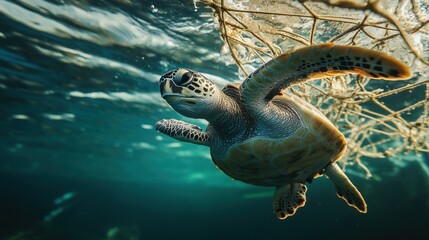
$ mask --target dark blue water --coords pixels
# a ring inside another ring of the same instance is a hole
[[[376,177],[365,179],[356,174],[350,176],[365,197],[368,205],[368,214],[360,214],[336,197],[334,188],[326,178],[318,178],[309,187],[306,206],[285,221],[278,221],[271,212],[272,189],[249,186],[230,179],[217,170],[211,161],[207,148],[178,142],[160,135],[152,128],[157,120],[164,118],[186,119],[172,111],[159,95],[158,79],[162,73],[177,67],[192,68],[216,78],[218,82],[237,81],[236,66],[224,64],[225,58],[219,54],[222,43],[212,20],[212,11],[200,4],[196,10],[192,1],[86,1],[0,0],[0,238],[5,239],[276,239],[307,239],[311,237],[321,239],[426,239],[426,228],[429,217],[429,178],[418,162],[395,163],[386,159],[366,161]],[[185,119],[203,127],[205,122]],[[350,172],[361,171],[351,166]],[[428,161],[428,155],[422,161]]]

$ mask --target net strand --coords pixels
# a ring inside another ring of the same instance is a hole
[[[231,56],[245,78],[248,74],[248,70],[266,62],[274,57],[295,47],[311,45],[324,42],[335,42],[340,44],[357,45],[392,54],[412,67],[415,74],[415,79],[403,84],[378,84],[363,76],[352,76],[332,77],[305,83],[287,90],[311,103],[323,112],[345,135],[349,144],[341,163],[342,168],[355,164],[363,170],[368,178],[372,173],[366,165],[367,158],[379,158],[402,159],[407,154],[429,153],[429,80],[424,77],[428,75],[429,57],[429,50],[423,46],[429,46],[429,13],[421,10],[422,3],[418,0],[391,1],[371,0],[363,2],[347,0],[308,0],[266,3],[266,0],[250,0],[245,2],[234,0],[199,0],[213,9],[215,22],[218,26],[225,45],[223,54]],[[393,103],[391,99],[394,94],[404,99],[402,103]]]

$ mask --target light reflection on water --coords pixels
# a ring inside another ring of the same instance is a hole
[[[234,67],[227,68],[220,62],[218,50],[221,43],[211,21],[206,20],[212,15],[208,9],[200,9],[196,12],[179,2],[160,2],[149,8],[146,1],[124,2],[117,1],[111,4],[95,4],[79,2],[36,1],[0,1],[1,62],[4,67],[0,68],[1,98],[7,105],[1,106],[1,116],[5,120],[1,127],[6,136],[0,140],[5,159],[15,159],[2,164],[1,169],[6,170],[104,178],[121,178],[138,182],[155,181],[167,182],[188,181],[196,169],[213,178],[209,183],[228,184],[229,180],[216,170],[210,161],[207,149],[179,143],[161,136],[153,129],[154,122],[162,118],[182,118],[169,108],[159,95],[158,79],[161,74],[174,67],[183,66],[193,67],[203,72],[221,72],[227,76],[234,76]],[[174,179],[158,177],[160,172],[174,176]]]
[[[349,172],[367,200],[369,208],[368,215],[358,215],[336,197],[334,189],[326,179],[317,179],[310,187],[307,206],[289,221],[279,222],[271,214],[272,189],[252,187],[230,179],[213,166],[207,147],[182,143],[158,134],[154,128],[154,123],[163,118],[177,118],[202,126],[207,123],[203,120],[186,119],[174,112],[159,96],[158,78],[165,72],[176,67],[188,67],[201,72],[221,86],[230,81],[238,81],[235,66],[225,66],[220,51],[221,45],[220,37],[211,20],[212,12],[200,5],[196,12],[192,1],[145,1],[117,0],[113,1],[3,0],[0,4],[0,178],[0,189],[3,193],[0,208],[9,235],[22,230],[40,227],[40,222],[48,222],[52,232],[74,229],[70,236],[89,236],[97,231],[96,239],[107,239],[107,235],[127,229],[133,232],[137,225],[145,239],[161,239],[172,234],[179,239],[267,238],[267,236],[298,238],[329,236],[330,239],[347,236],[374,236],[381,232],[387,237],[400,233],[420,233],[429,207],[426,177],[414,166],[402,173],[397,166],[386,161],[372,161],[369,166],[374,174],[373,179],[365,180],[350,168]],[[43,227],[41,233],[50,232]],[[54,204],[46,207],[46,202]]]
[[[203,120],[186,119],[173,111],[159,95],[158,79],[161,74],[175,67],[188,67],[202,72],[221,86],[230,81],[238,81],[235,66],[226,66],[218,51],[222,45],[217,31],[212,22],[210,10],[203,7],[196,9],[191,5],[180,2],[159,1],[155,4],[147,1],[116,1],[106,4],[77,1],[45,1],[41,0],[27,1],[0,1],[0,41],[2,45],[0,59],[3,66],[0,70],[0,82],[1,100],[6,103],[0,106],[4,123],[1,127],[7,136],[0,140],[5,159],[12,158],[17,160],[7,162],[1,167],[5,170],[43,172],[74,176],[83,174],[88,177],[108,177],[118,174],[114,171],[118,166],[122,172],[116,177],[143,182],[156,180],[173,183],[188,179],[196,171],[210,177],[210,181],[198,183],[227,186],[245,186],[238,183],[233,183],[212,165],[207,148],[179,142],[162,136],[153,129],[155,122],[163,118],[178,118],[202,126],[207,123]],[[401,163],[392,162],[391,173],[397,173]],[[161,172],[174,175],[174,180],[157,176]],[[351,168],[349,173],[363,176]],[[371,169],[379,166],[368,164]]]

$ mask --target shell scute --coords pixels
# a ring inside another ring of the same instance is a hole
[[[225,155],[217,164],[228,175],[235,179],[255,185],[264,186],[276,186],[290,183],[303,182],[316,176],[329,164],[338,160],[346,148],[346,141],[344,137],[326,117],[318,110],[308,103],[290,94],[285,93],[275,97],[276,101],[288,102],[297,112],[300,118],[302,124],[290,135],[282,138],[266,136],[256,136],[233,145],[228,149]],[[293,59],[299,59],[298,55],[291,58]]]
[[[342,149],[323,139],[316,139],[309,144],[303,144],[303,137],[292,136],[282,139],[253,138],[237,144],[231,147],[228,151],[225,158],[219,163],[219,167],[228,175],[235,179],[255,185],[268,186],[273,186],[290,182],[300,181],[304,181],[308,178],[313,176],[322,170],[329,163],[336,160],[337,156],[342,153]],[[315,137],[311,132],[305,135]]]
[[[294,135],[298,137],[301,137],[305,135],[307,131],[308,130],[304,127],[301,127],[295,131]]]
[[[308,145],[310,145],[319,137],[317,136],[312,132],[310,132],[306,134],[303,138],[303,144]]]

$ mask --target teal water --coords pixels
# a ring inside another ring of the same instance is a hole
[[[112,1],[0,0],[0,227],[0,239],[272,239],[276,238],[293,239],[301,238],[336,239],[426,239],[426,227],[429,217],[429,178],[417,161],[398,162],[374,159],[365,161],[376,177],[364,179],[357,168],[350,167],[350,176],[368,202],[368,214],[360,214],[336,197],[334,188],[327,179],[321,177],[308,186],[307,204],[292,217],[279,222],[272,213],[271,206],[273,189],[250,186],[230,179],[224,175],[212,164],[207,148],[178,142],[161,135],[154,130],[155,122],[163,118],[178,118],[204,127],[204,122],[186,119],[173,111],[159,95],[158,78],[167,71],[179,67],[191,68],[215,78],[218,83],[239,80],[234,65],[225,66],[224,57],[219,54],[222,43],[212,20],[212,11],[199,4],[196,10],[192,1],[135,1],[118,0]],[[423,160],[429,165],[429,156],[423,156]]]

